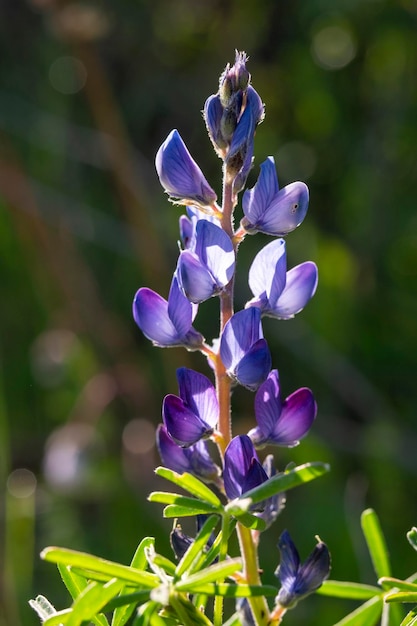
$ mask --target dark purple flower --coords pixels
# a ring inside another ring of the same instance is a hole
[[[246,307],[254,306],[260,308],[263,315],[280,319],[289,319],[302,310],[315,293],[318,281],[318,273],[317,266],[312,262],[306,262],[298,265],[287,272],[286,267],[286,257],[285,240],[277,239],[262,248],[255,258],[249,270],[249,285],[255,297],[246,304]]]
[[[267,379],[259,388],[255,397],[255,414],[258,426],[247,434],[258,449],[269,444],[290,447],[298,445],[300,439],[305,436],[311,427],[317,412],[317,407],[311,390],[307,388],[301,388],[293,393],[282,402],[280,398],[280,392],[278,371],[276,369],[271,371]]]
[[[186,472],[190,473],[208,483],[219,483],[220,469],[214,462],[210,456],[206,442],[201,440],[187,448],[183,448],[177,445],[168,434],[165,425],[158,425],[156,436],[158,450],[164,466],[180,474]]]
[[[192,323],[197,312],[197,306],[190,303],[179,288],[177,280],[174,275],[167,301],[155,292],[147,288],[142,288],[136,293],[133,303],[133,314],[135,321],[146,337],[152,341],[154,345],[161,347],[183,346],[190,350],[196,350],[201,346],[204,340],[201,334],[193,328]]]
[[[235,264],[235,255],[231,239],[219,226],[205,219],[197,220],[195,231],[195,236],[190,242],[189,247],[181,252],[178,262],[176,273],[179,285],[186,297],[193,303],[200,303],[221,292],[233,276]]]
[[[261,322],[261,314],[259,308],[251,307],[234,314],[225,326],[220,340],[220,356],[229,376],[242,385],[252,390],[256,390],[262,382],[266,379],[271,368],[271,355],[266,341],[263,337]]]
[[[187,535],[182,531],[182,527],[176,523],[170,535],[170,540],[171,546],[177,559],[181,559],[190,546],[194,543],[195,539]],[[196,516],[197,534],[199,533],[208,517],[207,515],[201,514]],[[206,545],[202,550],[206,553],[213,544],[215,538],[213,533],[212,533]],[[214,563],[218,561],[217,557],[213,562]]]
[[[268,476],[259,461],[253,445],[249,437],[245,435],[241,435],[233,438],[226,449],[224,459],[224,470],[223,475],[225,491],[229,501],[237,498],[268,480]]]
[[[262,232],[269,235],[282,236],[292,231],[302,223],[308,208],[309,195],[307,186],[301,182],[294,182],[279,190],[278,181],[273,157],[269,157],[261,166],[261,170],[257,182],[253,188],[244,192],[242,205],[245,217],[241,220],[241,226],[249,233]]]
[[[162,409],[163,420],[167,431],[170,436],[179,446],[188,447],[194,444],[201,439],[209,437],[213,432],[218,420],[218,403],[215,388],[207,377],[200,373],[184,367],[177,370],[177,375],[180,397],[170,394],[164,398]]]
[[[285,529],[281,536],[278,545],[281,555],[280,564],[275,573],[282,584],[276,599],[278,605],[285,608],[291,608],[295,606],[297,602],[318,589],[329,574],[331,565],[330,560],[330,555],[326,544],[319,540],[316,546],[305,562],[301,564],[298,552],[289,534]]]
[[[173,130],[158,150],[155,162],[158,175],[162,186],[172,199],[177,201],[181,204],[197,204],[204,207],[211,206],[216,202],[217,196],[206,180],[200,168],[191,156],[180,135],[177,130]]]
[[[223,107],[221,103],[220,97],[217,93],[216,95],[211,95],[206,101],[204,107],[203,114],[209,136],[217,153],[220,157],[224,157],[226,151],[228,147],[228,140],[224,137],[222,127],[222,122],[224,111]]]

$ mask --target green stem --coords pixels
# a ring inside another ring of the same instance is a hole
[[[250,530],[239,523],[238,522],[237,529],[241,553],[243,560],[244,570],[243,575],[246,583],[252,585],[262,585],[259,572],[257,548],[254,541]],[[270,624],[269,615],[269,608],[265,597],[253,597],[248,599],[256,625],[257,626],[267,626]]]

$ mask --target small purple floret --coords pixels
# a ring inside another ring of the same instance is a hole
[[[307,186],[301,182],[294,182],[279,190],[275,166],[273,157],[269,157],[261,165],[261,170],[257,182],[253,188],[244,192],[242,205],[245,217],[241,220],[241,226],[249,233],[261,232],[272,236],[284,236],[299,226],[304,219],[308,209],[309,195]]]
[[[159,347],[170,347],[183,346],[190,350],[195,350],[200,347],[204,339],[200,333],[193,328],[192,323],[197,311],[197,306],[190,303],[180,290],[176,279],[174,276],[167,301],[153,290],[146,288],[139,289],[135,296],[133,303],[133,318],[146,337]]]
[[[226,449],[224,460],[224,470],[223,474],[225,491],[229,501],[237,498],[268,480],[268,476],[259,461],[256,452],[250,439],[245,435],[241,435],[233,438]]]
[[[255,414],[258,426],[250,431],[248,435],[256,447],[260,448],[269,444],[290,447],[298,445],[300,439],[308,433],[316,417],[317,406],[310,388],[300,388],[282,402],[280,398],[280,391],[278,371],[274,369],[270,373],[267,379],[259,388],[255,397]]]
[[[318,281],[318,273],[317,266],[312,262],[306,262],[298,265],[287,272],[286,267],[286,259],[285,240],[277,239],[263,247],[256,256],[249,270],[249,285],[254,296],[246,305],[246,307],[256,306],[261,309],[262,315],[282,319],[290,319],[302,310],[313,296],[316,290]]]
[[[318,543],[305,562],[301,564],[299,555],[289,533],[285,530],[281,536],[278,545],[281,555],[280,565],[275,573],[281,583],[281,588],[277,596],[277,604],[285,608],[291,608],[295,606],[297,602],[318,589],[329,575],[331,565],[329,552],[326,544],[320,541]]]
[[[266,341],[263,337],[261,322],[261,314],[259,308],[251,307],[237,313],[226,323],[221,337],[220,348],[220,355],[229,376],[234,379],[240,384],[252,390],[256,390],[262,382],[266,379],[271,368],[271,355]]]
[[[167,395],[163,400],[162,413],[164,424],[168,433],[175,443],[182,447],[189,447],[201,439],[209,437],[217,424],[219,408],[215,388],[207,377],[200,373],[184,367],[177,370],[177,376],[179,387],[179,397],[172,394]]]
[[[202,206],[211,206],[217,201],[217,196],[206,180],[200,168],[191,156],[186,146],[177,130],[173,130],[168,136],[157,152],[155,163],[158,175],[162,186],[168,194],[170,198],[182,204],[191,204],[195,203]]]

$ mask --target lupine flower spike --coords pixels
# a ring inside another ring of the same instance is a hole
[[[306,435],[311,427],[316,416],[317,408],[312,392],[307,388],[300,388],[282,402],[280,396],[280,391],[278,371],[274,369],[270,373],[267,379],[259,388],[255,397],[255,414],[258,426],[250,431],[248,435],[257,448],[261,448],[269,444],[290,447],[298,445],[300,439]]]

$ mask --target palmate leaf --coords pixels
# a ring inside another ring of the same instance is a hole
[[[337,622],[334,626],[373,626],[377,623],[381,616],[383,605],[382,597],[373,597],[365,603],[346,616],[341,620]]]
[[[202,584],[220,581],[241,570],[242,566],[242,562],[241,558],[232,558],[212,565],[187,577],[186,579],[178,581],[175,585],[176,591],[195,593],[194,590],[199,588]]]
[[[386,543],[378,517],[373,509],[366,509],[361,516],[361,524],[363,533],[369,550],[373,565],[375,571],[378,579],[384,577],[391,577],[391,568]]]
[[[319,594],[332,597],[343,598],[357,600],[366,600],[374,597],[375,596],[381,596],[381,589],[375,586],[368,585],[349,581],[339,581],[330,579],[323,582],[322,586],[315,592]]]
[[[41,557],[45,560],[56,563],[61,563],[65,565],[70,565],[86,572],[86,578],[90,572],[100,574],[110,579],[117,578],[141,588],[155,588],[160,582],[157,576],[151,573],[114,562],[89,554],[68,549],[55,547],[48,547],[41,552]]]
[[[222,507],[220,500],[215,494],[215,493],[196,477],[186,472],[182,474],[179,474],[165,467],[158,467],[155,471],[156,474],[170,481],[179,486],[200,500],[211,504],[214,508],[218,509]]]
[[[313,480],[327,473],[330,469],[330,465],[319,462],[313,462],[301,465],[276,475],[257,487],[243,494],[242,500],[250,499],[253,504],[258,503],[280,493],[284,492]]]

